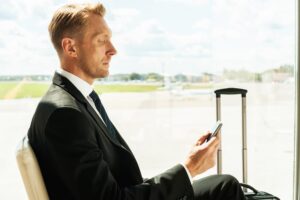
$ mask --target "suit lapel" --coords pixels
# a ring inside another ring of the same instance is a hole
[[[124,149],[132,154],[129,148],[127,150],[127,146],[125,142],[125,147],[118,142],[114,141],[109,135],[107,128],[102,121],[98,115],[86,99],[82,94],[68,79],[56,72],[55,73],[53,79],[53,84],[54,84],[62,88],[69,93],[81,103],[84,104],[85,107],[96,123],[101,129],[105,134],[108,139],[114,144]],[[121,138],[121,136],[117,133],[119,138]],[[122,138],[121,142],[125,141]]]
[[[112,139],[109,135],[107,127],[106,127],[98,115],[95,111],[94,108],[93,109],[89,103],[88,104],[87,102],[86,107],[89,113],[93,118],[94,120],[103,131],[104,129],[105,134],[110,141],[116,145],[122,147],[121,144]]]
[[[136,177],[140,177],[138,181],[142,183],[142,176],[136,160],[133,154],[128,146],[124,140],[121,136],[117,130],[117,136],[120,142],[116,142],[110,137],[107,129],[98,115],[86,99],[81,93],[68,79],[57,73],[55,73],[53,79],[53,84],[58,86],[60,87],[69,93],[81,103],[83,104],[98,126],[102,131],[107,138],[111,141],[111,143],[120,148],[121,148],[131,155],[132,159],[135,164],[131,166],[137,169],[133,170],[133,171],[137,173]]]

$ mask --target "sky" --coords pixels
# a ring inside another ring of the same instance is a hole
[[[225,69],[242,69],[257,72],[287,64],[294,65],[295,61],[295,0],[149,0],[145,1],[137,0],[102,0],[107,12],[105,18],[113,33],[112,41],[119,53],[113,57],[110,66],[110,74],[138,72],[136,73],[144,73],[154,72],[168,75],[181,73],[185,74],[198,75],[205,72],[210,73],[220,73]],[[47,27],[54,11],[62,5],[68,3],[98,2],[100,1],[86,1],[38,0],[12,0],[8,1],[0,0],[0,31],[0,75],[24,75],[39,74],[52,75],[55,70],[59,68],[59,62],[55,51],[50,41]]]

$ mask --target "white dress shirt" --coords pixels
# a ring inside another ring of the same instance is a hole
[[[86,99],[93,108],[100,118],[105,125],[106,125],[99,112],[97,109],[95,104],[91,97],[89,96],[92,91],[93,91],[93,87],[90,84],[78,77],[73,74],[66,71],[62,69],[57,73],[59,73],[70,81],[81,93]]]
[[[78,77],[73,74],[66,71],[62,69],[59,69],[61,70],[57,72],[59,73],[70,81],[82,94],[90,104],[103,122],[105,125],[105,123],[97,109],[91,97],[89,96],[92,91],[93,91],[93,87],[90,84]],[[183,163],[180,163],[184,168],[186,171],[191,182],[192,184],[193,182],[193,180],[191,175],[189,171]]]

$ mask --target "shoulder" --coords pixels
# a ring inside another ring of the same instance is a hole
[[[76,98],[71,95],[71,94],[60,87],[55,85],[51,85],[49,89],[46,94],[45,94],[41,100],[40,104],[43,105],[50,105],[54,107],[55,108],[68,107],[76,109],[79,109],[79,103],[76,99]]]
[[[58,107],[53,110],[49,116],[48,123],[50,123],[54,125],[64,124],[68,124],[69,126],[75,128],[73,127],[79,128],[83,125],[89,124],[88,121],[88,120],[84,113],[83,113],[79,110],[73,107],[65,106],[61,107]]]
[[[37,106],[33,119],[34,122],[38,122],[39,126],[45,126],[50,118],[53,119],[57,118],[57,116],[60,116],[65,117],[64,121],[66,122],[70,117],[75,118],[84,118],[84,115],[82,111],[84,109],[84,105],[78,101],[69,93],[60,87],[55,85],[51,85],[49,89],[43,97]]]

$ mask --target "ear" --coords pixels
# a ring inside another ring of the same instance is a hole
[[[77,49],[75,44],[75,40],[71,38],[66,37],[62,39],[61,43],[64,54],[65,54],[69,56],[74,58],[77,57]]]

